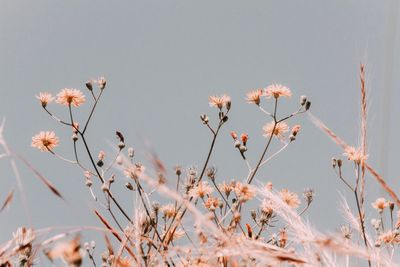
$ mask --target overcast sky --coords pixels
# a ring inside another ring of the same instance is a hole
[[[146,152],[155,151],[170,170],[177,164],[184,166],[203,165],[211,137],[198,118],[200,114],[207,113],[215,123],[217,113],[208,104],[208,95],[227,93],[231,96],[233,105],[230,119],[221,132],[211,164],[218,168],[218,179],[243,179],[247,172],[246,166],[233,147],[229,132],[233,130],[250,133],[248,157],[254,165],[265,144],[261,126],[270,121],[255,106],[245,103],[245,93],[253,88],[264,87],[277,81],[293,89],[293,97],[282,101],[279,111],[282,115],[292,112],[297,107],[299,95],[307,95],[312,102],[312,112],[350,144],[357,145],[359,141],[360,102],[359,63],[366,63],[369,107],[368,134],[369,163],[385,176],[390,185],[399,192],[398,150],[400,146],[398,117],[400,106],[396,102],[400,95],[398,2],[366,0],[308,1],[235,1],[148,0],[144,1],[37,1],[0,0],[0,118],[6,118],[5,137],[11,147],[26,158],[61,191],[67,201],[56,199],[22,163],[18,163],[31,215],[25,214],[18,192],[9,210],[0,214],[0,242],[5,242],[18,225],[32,225],[37,228],[66,225],[100,225],[90,209],[96,206],[85,186],[81,171],[47,154],[30,147],[31,136],[42,130],[53,130],[62,138],[57,152],[72,159],[71,131],[57,124],[44,113],[35,97],[41,90],[56,93],[63,87],[84,88],[85,81],[102,76],[107,77],[107,87],[88,131],[90,145],[95,153],[101,149],[112,152],[111,142],[116,143],[114,132],[118,130],[124,133],[127,145],[135,147],[139,161],[146,162]],[[276,188],[288,188],[301,194],[304,188],[315,188],[315,202],[307,215],[313,225],[335,232],[343,221],[338,211],[341,194],[347,195],[346,189],[336,177],[330,166],[330,157],[341,157],[341,150],[313,125],[305,115],[288,122],[301,124],[303,128],[296,142],[261,170],[256,179],[261,182],[272,181]],[[0,161],[0,199],[4,199],[10,190],[17,187],[8,160]],[[381,193],[373,178],[368,177],[368,205]],[[124,178],[121,174],[114,190],[121,190],[124,206],[131,207],[131,199],[123,188]],[[77,117],[84,118],[88,111],[89,104],[76,110]],[[67,116],[66,110],[52,104],[51,108],[61,117]],[[371,210],[367,212],[367,221],[375,215]],[[344,167],[351,176],[351,163]]]

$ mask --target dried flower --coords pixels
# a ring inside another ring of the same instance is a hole
[[[303,193],[304,198],[306,201],[308,206],[309,205],[310,205],[313,200],[314,196],[314,190],[312,189],[306,189]]]
[[[377,209],[381,214],[385,208],[389,206],[389,204],[386,200],[385,198],[378,198],[375,200],[376,201],[372,203],[372,207],[375,209]]]
[[[396,245],[400,244],[400,234],[399,232],[395,230],[395,231],[390,230],[385,233],[381,234],[378,238],[378,240],[382,243],[387,244]]]
[[[292,94],[290,90],[290,89],[285,86],[278,84],[273,84],[265,88],[265,94],[267,98],[269,98],[273,97],[276,99],[278,99],[280,97],[290,97]]]
[[[100,77],[97,81],[95,81],[98,85],[101,90],[103,90],[105,88],[106,84],[106,79],[104,77]]]
[[[172,204],[169,204],[165,205],[161,207],[161,211],[164,215],[167,218],[171,218],[175,216],[177,211],[176,210],[175,206]]]
[[[244,202],[245,202],[252,199],[255,195],[255,192],[249,185],[240,183],[241,182],[237,182],[235,185],[234,189],[239,199],[239,201]]]
[[[223,192],[226,196],[229,196],[231,192],[233,189],[232,185],[231,184],[227,184],[224,180],[224,182],[218,185],[218,187],[222,193]]]
[[[40,92],[38,97],[37,95],[36,98],[40,101],[43,108],[45,108],[46,107],[48,103],[52,102],[54,99],[54,98],[50,93],[44,92]]]
[[[364,161],[368,159],[368,155],[363,155],[363,154],[360,148],[356,149],[353,147],[348,147],[345,149],[345,153],[342,154],[345,156],[347,156],[348,160],[356,162],[358,164],[359,164]]]
[[[227,107],[227,109],[229,104],[231,100],[231,99],[229,96],[224,94],[225,95],[217,96],[210,96],[209,98],[209,102],[210,106],[219,108],[220,109],[224,108],[222,107]]]
[[[266,199],[263,199],[263,200],[260,207],[262,213],[268,217],[268,218],[272,216],[274,210],[273,205],[271,201]]]
[[[145,168],[144,166],[138,163],[137,164],[128,166],[124,171],[125,176],[131,178],[135,180],[144,172]]]
[[[260,105],[260,97],[262,96],[263,92],[263,90],[262,89],[259,89],[251,91],[246,94],[246,99],[248,103],[253,103],[257,105]]]
[[[297,208],[300,204],[301,203],[299,199],[297,194],[286,189],[284,189],[279,192],[279,195],[284,202],[289,206],[293,208]]]
[[[74,89],[64,88],[66,89],[62,89],[60,93],[57,94],[57,98],[56,102],[62,105],[64,105],[68,106],[72,105],[76,107],[80,106],[81,104],[85,103],[85,97],[83,93],[79,90],[78,89]]]
[[[13,237],[17,248],[20,249],[22,249],[26,247],[31,246],[35,238],[35,234],[33,229],[23,227],[19,227],[15,233],[13,233]]]
[[[340,228],[340,230],[343,238],[344,237],[346,239],[351,239],[352,235],[352,231],[350,227],[347,225],[342,225]]]
[[[205,201],[205,203],[204,204],[207,209],[211,211],[215,211],[219,206],[220,204],[220,200],[218,198],[210,197]]]
[[[54,260],[58,258],[62,258],[69,266],[81,266],[82,262],[82,256],[80,252],[80,239],[81,238],[77,237],[73,239],[73,240],[61,243],[60,243],[53,248],[49,251],[46,254],[50,260]]]
[[[32,141],[31,146],[36,148],[44,152],[49,151],[53,149],[58,145],[59,141],[58,137],[57,137],[53,131],[41,131],[40,133],[32,137]]]
[[[280,139],[284,139],[284,133],[288,132],[289,128],[287,124],[284,122],[278,122],[275,127],[275,122],[271,122],[266,124],[265,124],[263,128],[264,133],[264,137],[270,137],[271,135],[275,135],[276,137]]]
[[[209,195],[213,192],[213,188],[209,185],[207,181],[201,181],[195,187],[190,190],[189,195],[194,198],[198,197],[200,198],[204,198],[204,197]]]
[[[300,105],[303,106],[305,105],[307,101],[307,97],[304,95],[303,94],[300,98]]]

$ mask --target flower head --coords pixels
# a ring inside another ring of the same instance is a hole
[[[205,203],[204,204],[207,209],[211,211],[214,211],[219,207],[220,203],[219,199],[218,198],[210,197],[205,201]]]
[[[375,209],[377,209],[380,213],[383,212],[384,209],[389,206],[388,200],[387,202],[385,198],[378,198],[375,200],[376,201],[372,203],[372,207]]]
[[[265,124],[263,128],[265,138],[266,137],[270,137],[271,135],[275,135],[277,138],[282,139],[284,138],[284,133],[288,132],[289,128],[287,124],[284,122],[280,122],[276,124],[276,127],[274,122],[270,122],[270,123]]]
[[[136,165],[129,165],[126,169],[125,167],[124,172],[125,176],[135,180],[139,178],[143,173],[145,171],[145,167],[142,165],[138,163],[134,164]]]
[[[260,105],[260,98],[263,94],[263,90],[262,89],[259,89],[251,91],[246,94],[246,99],[248,103],[253,103],[257,105]]]
[[[345,149],[345,153],[342,154],[345,156],[347,156],[348,160],[353,161],[354,161],[359,164],[367,159],[368,159],[368,155],[364,155],[359,147],[358,149],[357,149],[351,146],[350,146]]]
[[[83,93],[79,90],[78,89],[74,89],[64,88],[66,89],[62,89],[57,95],[57,99],[56,102],[60,104],[68,106],[73,105],[76,107],[77,107],[84,103],[85,101],[85,97]]]
[[[223,94],[225,95],[219,96],[210,96],[209,98],[209,102],[210,106],[219,108],[220,109],[221,109],[228,106],[231,100],[230,96]]]
[[[162,205],[161,210],[162,212],[166,218],[171,218],[175,216],[177,212],[177,211],[174,205],[172,204],[168,204],[163,206]]]
[[[278,99],[280,97],[290,97],[292,94],[290,89],[285,86],[278,84],[273,84],[265,88],[265,94],[267,98],[269,98],[273,97],[276,99]]]
[[[40,133],[32,137],[32,141],[31,146],[37,148],[43,152],[52,150],[54,148],[58,145],[59,141],[58,137],[57,137],[53,131],[41,131]]]
[[[286,189],[284,189],[279,192],[279,195],[284,202],[289,206],[293,208],[297,208],[300,204],[300,201],[297,194]]]
[[[190,190],[189,194],[191,197],[198,198],[196,197],[204,198],[204,197],[209,195],[213,192],[213,188],[209,185],[207,181],[201,181],[203,182],[199,182],[197,186]]]
[[[252,199],[255,195],[256,194],[255,192],[249,185],[240,183],[241,182],[237,182],[235,185],[234,189],[236,194],[237,194],[238,198],[241,202],[245,202]]]
[[[24,227],[19,227],[15,233],[13,233],[13,237],[16,245],[18,248],[23,248],[31,245],[35,238],[35,234],[33,229],[28,229]]]
[[[38,97],[37,95],[36,97],[41,103],[42,107],[46,107],[48,103],[52,102],[54,99],[54,98],[50,93],[44,92],[40,92]]]

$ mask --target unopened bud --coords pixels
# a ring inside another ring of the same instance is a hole
[[[242,145],[239,147],[239,151],[242,153],[246,152],[247,150],[246,146]]]
[[[251,210],[251,216],[253,220],[256,220],[257,216],[256,211],[255,210]]]
[[[113,174],[108,181],[110,184],[114,182],[115,180],[115,174]]]
[[[201,121],[202,119],[203,124],[207,124],[209,121],[209,119],[207,115],[203,114],[200,116]]]
[[[337,165],[340,169],[342,166],[342,161],[343,160],[339,159],[337,161]]]
[[[128,147],[128,157],[133,158],[134,156],[134,150],[131,146],[129,149]]]
[[[119,149],[121,150],[125,147],[125,143],[121,141],[120,141],[118,145]]]
[[[237,148],[239,148],[241,145],[240,141],[236,140],[234,143],[234,146]]]
[[[230,100],[226,102],[226,107],[228,111],[231,109],[231,101]]]
[[[91,179],[87,179],[85,183],[85,184],[87,187],[91,187],[93,183]]]
[[[304,95],[303,94],[300,98],[300,105],[303,106],[305,105],[307,101],[307,97]]]
[[[336,158],[332,158],[331,161],[332,167],[335,168],[337,164],[337,159]]]
[[[91,82],[89,80],[87,83],[86,81],[86,85],[85,83],[87,89],[90,91],[94,90],[93,89],[93,86]]]
[[[292,133],[289,137],[289,140],[292,142],[296,140],[296,138]]]
[[[78,139],[78,135],[75,133],[74,133],[71,138],[72,138],[72,139],[75,143]]]
[[[106,81],[104,77],[102,77],[97,81],[100,89],[102,90],[104,89],[106,85]]]
[[[93,250],[96,246],[96,245],[95,241],[91,241],[90,245]]]
[[[102,184],[101,189],[103,192],[108,192],[109,190],[109,184],[110,183],[106,182]]]
[[[84,246],[84,248],[88,253],[90,251],[90,247],[88,242],[85,242],[83,246]]]
[[[310,109],[311,105],[311,102],[309,101],[308,100],[305,104],[305,109],[306,111]]]
[[[178,167],[175,167],[175,174],[178,176],[182,174],[182,168],[180,166],[176,166]]]
[[[237,133],[235,131],[231,131],[230,136],[231,134],[231,137],[235,140],[237,140]]]
[[[133,187],[131,183],[130,182],[126,182],[125,185],[126,188],[132,191],[133,189]]]
[[[119,165],[122,165],[123,163],[123,156],[122,155],[118,155],[116,159],[116,163]]]

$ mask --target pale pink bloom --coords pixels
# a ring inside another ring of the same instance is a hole
[[[185,232],[183,230],[177,229],[171,229],[167,232],[164,232],[163,235],[165,240],[168,240],[173,241],[177,240],[181,238],[185,235]],[[128,266],[132,266],[134,265],[130,265]]]
[[[191,189],[189,193],[190,196],[195,198],[198,197],[202,198],[206,196],[208,196],[213,192],[213,188],[209,185],[207,181],[203,181],[199,183],[198,184],[198,185]]]
[[[176,207],[175,209],[175,205],[171,204],[169,204],[162,206],[161,209],[162,212],[166,218],[171,218],[175,216],[177,212]]]
[[[105,88],[106,84],[106,79],[103,77],[98,78],[100,79],[93,81],[98,84],[99,88],[102,90]]]
[[[240,183],[241,182],[237,182],[235,185],[234,190],[238,197],[241,202],[245,202],[252,199],[255,195],[256,194],[255,192],[249,185]]]
[[[301,126],[300,125],[296,125],[292,127],[291,134],[294,136],[296,136],[300,130],[301,128]]]
[[[50,93],[44,92],[40,92],[38,97],[37,95],[36,98],[40,101],[42,106],[45,107],[46,107],[48,103],[52,102],[54,99],[54,98]]]
[[[227,184],[224,180],[224,182],[218,185],[219,190],[223,192],[224,193],[228,196],[230,194],[234,187],[233,186],[231,183]]]
[[[246,99],[248,103],[253,103],[257,105],[261,104],[260,103],[260,98],[263,94],[263,90],[262,89],[259,89],[251,91],[246,94]]]
[[[219,206],[220,202],[218,198],[209,197],[205,202],[204,204],[207,209],[211,211],[215,211]]]
[[[267,98],[269,98],[273,97],[276,99],[278,99],[280,97],[290,97],[292,94],[289,88],[280,84],[273,84],[265,88],[265,94]]]
[[[74,89],[64,88],[66,89],[62,89],[57,95],[57,99],[56,102],[63,105],[69,106],[70,105],[74,105],[76,108],[85,102],[85,97],[83,93],[79,90],[78,89]]]
[[[272,181],[271,183],[270,181],[268,182],[267,183],[265,187],[268,191],[272,191],[273,187]]]
[[[385,233],[381,234],[378,238],[378,239],[381,243],[394,245],[398,244],[396,245],[400,244],[400,234],[396,231],[395,231],[390,230]]]
[[[265,124],[263,128],[264,134],[264,135],[266,138],[272,136],[270,135],[275,135],[276,137],[280,139],[284,139],[284,133],[288,132],[289,128],[287,124],[284,122],[280,122],[276,124],[275,129],[274,127],[275,123],[274,122],[270,122],[270,123]]]
[[[284,202],[289,206],[293,208],[297,208],[300,204],[301,203],[299,199],[297,194],[286,189],[284,189],[279,192],[279,195]]]
[[[139,164],[134,164],[136,165],[131,165],[124,169],[124,172],[125,176],[131,178],[135,180],[140,177],[140,175],[144,172],[145,168],[143,165]]]
[[[13,233],[13,236],[16,246],[18,249],[26,247],[31,245],[35,238],[35,234],[33,229],[23,227],[19,227],[15,233]]]
[[[347,156],[348,160],[353,161],[354,161],[359,164],[362,162],[363,162],[368,159],[368,155],[363,155],[363,154],[360,148],[356,149],[353,147],[350,146],[345,149],[345,153],[342,154],[345,156]]]
[[[373,208],[378,210],[379,212],[383,212],[384,209],[389,206],[389,202],[384,198],[377,198],[372,204],[372,206]]]
[[[231,99],[230,96],[223,94],[225,95],[219,96],[210,96],[209,98],[209,102],[210,106],[213,106],[218,108],[221,109],[224,107],[227,107],[228,103],[230,103]]]
[[[264,214],[269,215],[271,216],[273,213],[274,209],[273,205],[271,201],[266,199],[263,199],[263,200],[260,207],[261,210]]]
[[[58,138],[53,131],[41,131],[40,133],[32,137],[32,141],[31,146],[37,148],[42,151],[47,151],[51,150],[57,146],[59,142]]]

